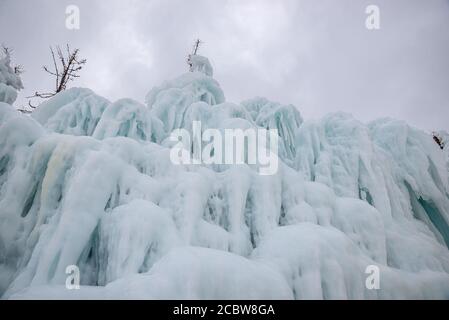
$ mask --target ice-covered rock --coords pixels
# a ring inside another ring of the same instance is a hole
[[[57,95],[40,106],[31,117],[18,113],[10,104],[0,103],[0,292],[3,298],[119,298],[278,299],[449,298],[449,252],[448,248],[449,184],[446,156],[428,134],[399,121],[384,119],[366,125],[345,114],[334,114],[314,122],[304,121],[295,107],[271,102],[260,97],[237,105],[226,101],[217,81],[200,72],[191,72],[150,90],[145,105],[127,98],[111,103],[87,89],[71,89]],[[204,129],[277,129],[280,139],[279,168],[273,175],[261,176],[255,167],[246,163],[236,165],[176,164],[171,161],[168,136],[173,129],[181,128],[191,132],[193,121],[200,121]],[[81,290],[66,290],[66,268],[71,265],[80,267]],[[380,289],[368,289],[366,282],[371,267],[380,269]]]

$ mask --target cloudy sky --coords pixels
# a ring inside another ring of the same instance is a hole
[[[205,43],[199,52],[211,60],[215,71],[214,76],[220,83],[228,101],[236,102],[256,96],[263,96],[275,101],[295,104],[305,118],[318,118],[330,112],[345,110],[364,122],[384,116],[402,119],[425,130],[449,129],[449,0],[294,0],[288,1],[208,0],[0,0],[0,42],[14,48],[14,62],[24,65],[26,72],[23,76],[24,88],[17,103],[25,103],[25,97],[37,90],[47,91],[53,87],[53,79],[42,71],[42,65],[51,63],[48,46],[68,43],[73,47],[78,47],[88,62],[79,79],[71,85],[88,87],[111,100],[128,96],[142,102],[149,88],[188,70],[185,60],[195,38],[200,37]],[[380,9],[380,30],[368,30],[365,26],[366,15],[365,10],[368,5],[377,5]],[[65,25],[67,5],[76,4],[80,10],[80,30],[68,30]]]

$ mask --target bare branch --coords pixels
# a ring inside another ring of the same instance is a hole
[[[45,99],[49,98],[66,89],[68,81],[72,81],[76,78],[80,78],[78,73],[87,61],[86,59],[79,59],[79,49],[71,50],[67,43],[64,52],[59,45],[54,49],[50,46],[50,50],[53,61],[54,70],[50,70],[47,66],[43,66],[44,71],[51,75],[55,77],[55,91],[53,92],[41,93],[37,92],[32,96],[27,98],[33,98],[35,97]]]
[[[200,44],[204,43],[199,39],[197,39],[194,44],[193,48],[193,52],[191,53],[194,55],[196,55],[199,49]]]
[[[43,66],[44,71],[46,71],[48,73],[57,77],[60,76],[56,73],[51,71],[45,66]]]
[[[28,102],[28,105],[19,109],[16,110],[21,111],[19,112],[23,113],[27,114],[32,113],[33,110],[36,109],[37,106],[32,105],[30,99]]]

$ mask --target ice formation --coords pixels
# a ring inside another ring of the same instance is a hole
[[[10,104],[14,103],[17,97],[17,91],[22,89],[23,85],[21,80],[19,76],[11,65],[11,60],[10,53],[6,50],[2,57],[0,57],[0,102],[4,102]]]
[[[193,72],[200,72],[205,74],[208,76],[212,77],[213,75],[213,69],[209,61],[206,57],[195,54],[190,54],[188,57],[188,61],[187,61],[190,67],[190,71]]]
[[[145,105],[130,99],[122,99],[112,103],[88,89],[72,88],[41,104],[31,116],[20,114],[9,103],[0,103],[0,294],[4,299],[53,298],[246,299],[328,299],[449,298],[449,180],[446,153],[441,151],[430,135],[397,120],[381,119],[365,125],[346,114],[332,114],[319,121],[304,121],[296,107],[257,98],[238,104],[227,102],[219,85],[213,78],[209,62],[200,58],[198,68],[149,91]],[[181,128],[191,131],[192,121],[201,121],[204,128],[261,128],[278,130],[280,165],[276,175],[262,176],[250,165],[175,165],[170,160],[170,131]],[[68,290],[66,268],[74,264],[80,268],[81,286],[80,290]],[[379,267],[380,287],[372,289],[366,285],[368,266]]]

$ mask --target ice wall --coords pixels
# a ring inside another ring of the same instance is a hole
[[[152,89],[146,97],[146,105],[126,98],[111,103],[87,89],[73,88],[57,95],[40,106],[30,117],[21,114],[8,104],[0,103],[0,292],[3,298],[196,298],[205,299],[244,298],[279,299],[449,298],[449,274],[448,225],[449,218],[448,173],[445,156],[429,135],[397,120],[383,119],[366,125],[345,114],[332,114],[317,122],[304,121],[296,107],[257,98],[238,104],[226,102],[219,84],[209,75],[195,70]],[[203,129],[250,128],[278,129],[281,163],[276,174],[264,177],[251,165],[177,165],[170,162],[169,133],[178,128],[192,130],[192,121],[202,121]],[[67,265],[77,265],[80,269],[82,289],[68,291],[65,286]],[[380,290],[370,290],[365,286],[366,268],[371,265],[380,268]]]

